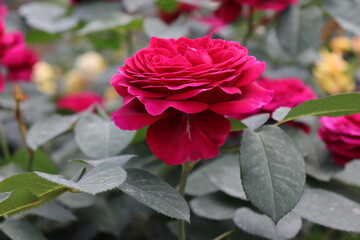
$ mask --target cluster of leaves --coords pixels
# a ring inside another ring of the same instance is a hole
[[[360,201],[358,173],[360,166],[357,162],[352,162],[343,169],[331,163],[329,154],[315,133],[308,135],[299,130],[288,127],[283,123],[301,118],[315,129],[318,125],[312,116],[341,116],[360,112],[360,93],[331,96],[308,101],[292,109],[280,108],[271,116],[262,114],[246,119],[242,122],[233,121],[233,130],[243,130],[242,136],[229,141],[218,158],[200,162],[190,175],[186,192],[189,203],[175,190],[179,176],[179,169],[165,165],[150,154],[144,142],[144,129],[136,133],[119,130],[113,125],[106,112],[97,107],[78,114],[66,115],[55,114],[51,97],[37,91],[33,85],[25,84],[20,86],[31,98],[20,107],[27,123],[30,127],[24,144],[21,140],[13,113],[15,106],[10,87],[0,96],[1,135],[5,136],[10,145],[11,153],[6,156],[6,150],[2,151],[0,175],[4,180],[0,184],[0,215],[7,218],[0,225],[0,230],[12,239],[64,239],[81,235],[81,239],[123,238],[134,239],[139,236],[150,239],[170,239],[174,237],[174,226],[170,218],[161,218],[156,212],[172,218],[190,221],[190,207],[193,214],[188,235],[195,239],[210,239],[227,231],[235,240],[248,234],[270,239],[293,239],[301,229],[304,236],[310,238],[315,227],[307,228],[302,226],[304,221],[347,232],[360,232]],[[205,27],[193,19],[182,19],[168,26],[157,18],[148,14],[148,8],[174,9],[175,1],[123,0],[121,6],[116,2],[95,2],[83,4],[75,7],[47,2],[31,2],[20,6],[18,13],[30,28],[26,34],[27,41],[35,44],[56,43],[56,49],[65,46],[60,44],[71,36],[73,42],[65,53],[69,54],[78,43],[103,51],[125,49],[127,55],[147,42],[134,42],[132,36],[137,39],[153,36],[164,37],[196,36],[206,32]],[[267,76],[295,76],[306,79],[313,84],[309,68],[316,59],[321,30],[326,20],[333,19],[345,30],[354,34],[360,34],[360,22],[356,22],[360,11],[360,5],[355,1],[309,1],[305,0],[279,13],[274,23],[267,25],[265,33],[257,31],[249,43],[250,53],[268,64]],[[239,35],[243,36],[246,25],[242,18],[218,35],[226,38],[239,40]],[[209,11],[206,1],[198,1],[204,12]],[[55,61],[61,54],[49,54],[48,59]],[[100,85],[108,85],[108,73],[100,77],[105,79]],[[154,210],[144,209],[132,198]],[[109,68],[109,74],[115,73],[115,69]],[[95,197],[91,195],[109,191]],[[26,172],[30,165],[33,172]],[[13,25],[20,19],[15,17]],[[276,123],[272,125],[263,125],[270,122]]]

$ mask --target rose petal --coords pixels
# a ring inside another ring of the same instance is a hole
[[[124,130],[137,130],[142,128],[142,127],[150,125],[162,118],[171,115],[169,112],[165,114],[161,115],[154,116],[149,114],[146,110],[144,106],[138,99],[134,98],[134,99],[130,101],[119,109],[111,114],[111,120],[114,121],[115,125],[120,128]]]
[[[159,120],[150,126],[147,133],[146,140],[152,152],[161,160],[170,165],[174,165],[181,164],[187,161],[195,161],[201,159],[207,159],[216,157],[219,151],[218,147],[224,144],[227,135],[232,127],[229,122],[224,116],[209,112],[204,112],[197,114],[178,114],[165,118]]]
[[[138,98],[145,106],[147,112],[152,115],[156,116],[162,114],[169,108],[174,108],[181,111],[189,114],[202,112],[208,108],[208,105],[204,103],[193,101],[175,101],[167,100],[155,99],[143,97],[138,97]]]

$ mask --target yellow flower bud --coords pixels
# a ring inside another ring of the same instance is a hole
[[[56,91],[56,84],[55,79],[56,75],[55,72],[55,68],[49,64],[45,62],[39,62],[35,64],[33,71],[33,80],[39,90],[44,92],[48,94],[54,94]]]
[[[339,36],[332,38],[330,42],[330,49],[334,52],[339,52],[341,53],[350,51],[352,48],[352,43],[351,39],[345,36]]]
[[[343,59],[341,53],[334,53],[324,50],[320,54],[321,58],[316,64],[313,70],[313,73],[316,79],[318,84],[323,91],[329,94],[336,94],[341,93],[350,92],[354,91],[356,86],[349,68],[349,64]]]
[[[76,69],[72,69],[67,72],[64,77],[64,82],[63,89],[66,95],[67,94],[82,92],[84,90],[86,85],[85,82],[84,78],[81,72],[80,72]]]
[[[107,65],[105,59],[97,52],[93,51],[89,51],[78,56],[75,61],[75,69],[78,71],[83,75],[84,79],[87,83],[91,83],[102,73],[106,70]]]

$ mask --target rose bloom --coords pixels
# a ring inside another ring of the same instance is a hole
[[[321,117],[320,120],[321,126],[319,129],[319,134],[326,144],[327,148],[333,152],[333,159],[335,163],[339,165],[343,165],[349,162],[354,159],[360,159],[360,114],[355,114],[353,115],[337,117]]]
[[[259,9],[268,10],[281,11],[288,7],[291,4],[296,4],[297,2],[297,0],[237,0],[238,3],[240,3],[248,5],[254,8]]]
[[[80,112],[85,110],[91,106],[95,104],[99,104],[101,106],[103,105],[103,101],[102,97],[98,94],[94,92],[81,92],[83,93],[79,93],[67,95],[60,98],[57,103],[57,108],[60,109],[70,110],[74,112]]]
[[[274,94],[273,98],[270,103],[265,105],[260,109],[264,112],[273,113],[278,107],[288,107],[292,108],[298,105],[307,100],[315,99],[316,97],[310,86],[305,85],[301,79],[295,78],[290,78],[276,79],[272,80],[263,76],[258,82],[258,84],[267,89],[274,90]]]
[[[6,52],[1,60],[2,64],[8,69],[7,78],[10,81],[31,81],[33,69],[34,65],[39,61],[39,59],[35,52],[24,45],[19,45],[10,49]]]
[[[151,150],[158,158],[171,165],[181,164],[188,161],[213,158],[217,156],[219,151],[219,146],[223,145],[231,127],[230,122],[224,115],[247,113],[259,108],[270,101],[272,97],[272,91],[259,86],[255,81],[265,69],[265,63],[257,61],[255,57],[248,55],[248,50],[237,42],[214,39],[209,36],[197,39],[190,39],[183,37],[177,39],[163,39],[152,37],[148,47],[139,51],[125,61],[125,65],[119,68],[120,73],[113,76],[111,80],[111,84],[123,98],[123,106],[117,111],[112,113],[112,119],[119,128],[126,130],[136,130],[149,125],[146,140]]]
[[[157,9],[157,14],[160,19],[167,24],[171,24],[172,23],[182,14],[187,14],[192,12],[198,9],[199,7],[197,6],[184,3],[178,3],[177,8],[172,11],[168,12],[162,9]]]
[[[261,86],[267,89],[275,91],[272,99],[269,103],[254,111],[250,113],[238,115],[232,115],[233,118],[240,120],[253,115],[261,113],[267,113],[271,114],[280,107],[288,107],[292,108],[304,102],[305,101],[317,98],[310,86],[305,85],[301,79],[295,78],[271,79],[263,77],[256,82]],[[285,124],[302,129],[304,132],[309,133],[311,128],[305,124],[300,122],[294,121],[290,121]]]

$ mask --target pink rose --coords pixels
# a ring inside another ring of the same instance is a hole
[[[267,89],[274,90],[274,95],[272,100],[261,108],[262,111],[270,113],[274,112],[277,108],[282,107],[288,107],[292,108],[302,103],[302,102],[316,98],[316,96],[313,92],[310,86],[305,85],[302,80],[296,78],[292,78],[276,79],[272,80],[264,77],[258,80],[258,84]]]
[[[237,3],[236,0],[223,0],[220,6],[216,9],[214,13],[214,17],[220,19],[224,24],[228,24],[233,22],[237,20],[241,13],[242,9],[242,8],[241,4]]]
[[[267,89],[275,91],[272,99],[269,103],[254,111],[250,113],[238,115],[232,115],[231,117],[241,120],[252,115],[260,113],[268,113],[272,114],[277,108],[282,107],[288,107],[292,108],[300,104],[305,101],[317,98],[310,87],[304,84],[303,81],[297,78],[292,78],[276,79],[272,80],[265,77],[260,78],[257,82],[259,85]],[[303,123],[294,121],[286,123],[290,126],[301,128],[304,132],[309,133],[311,129]]]
[[[237,0],[238,3],[245,4],[257,9],[270,10],[281,11],[288,7],[291,4],[296,4],[297,2],[297,0]]]
[[[360,158],[360,114],[355,114],[353,115],[337,117],[321,117],[320,120],[321,126],[319,129],[319,134],[326,144],[328,149],[333,152],[333,159],[335,163],[339,165],[343,165],[354,159]]]
[[[157,12],[158,16],[161,20],[167,24],[171,24],[172,23],[182,14],[190,13],[198,9],[198,6],[188,4],[184,3],[178,3],[178,5],[176,9],[174,11],[168,12],[162,9],[158,9]]]
[[[237,42],[214,39],[209,36],[197,39],[189,39],[184,37],[177,39],[169,39],[151,38],[149,46],[139,51],[125,61],[125,65],[119,68],[120,73],[113,76],[111,80],[111,84],[123,98],[123,106],[117,111],[112,113],[112,119],[119,128],[126,130],[136,130],[150,124],[146,138],[147,142],[154,155],[168,164],[172,165],[181,164],[187,161],[193,161],[212,158],[218,155],[219,146],[223,145],[231,127],[230,123],[224,115],[247,113],[259,108],[270,101],[272,97],[272,91],[259,86],[255,81],[265,69],[265,63],[257,61],[255,57],[248,55],[248,50]]]
[[[8,71],[7,76],[8,81],[31,81],[31,75],[33,70],[33,66],[39,61],[38,57],[33,50],[29,49],[25,45],[21,44],[11,48],[7,51],[6,51],[1,60],[2,65],[6,67]]]
[[[93,92],[81,92],[83,93],[79,93],[67,95],[60,98],[57,103],[57,108],[60,109],[65,109],[70,110],[74,112],[80,112],[85,110],[94,104],[99,104],[100,106],[103,105],[103,101],[102,97],[98,94]]]

